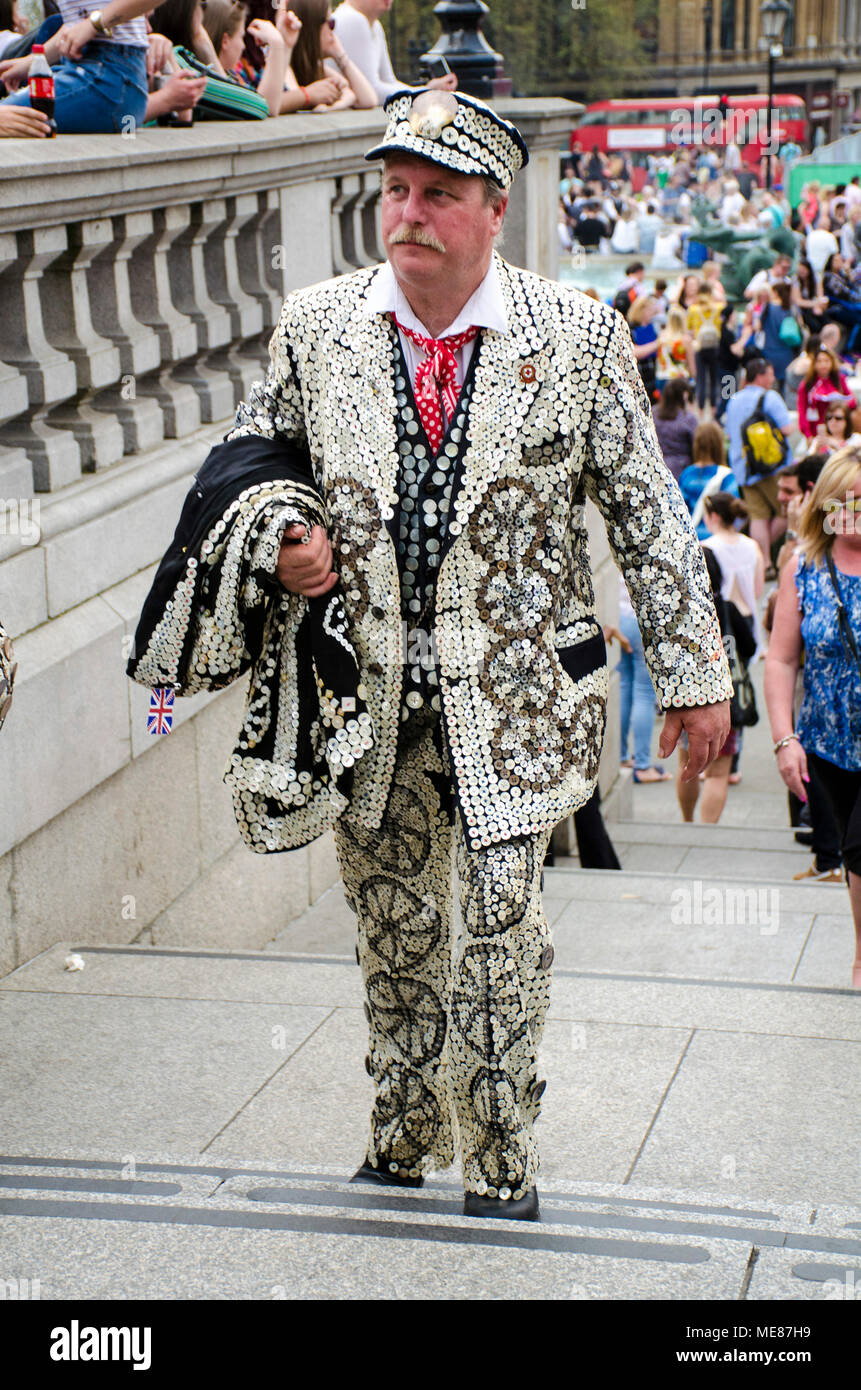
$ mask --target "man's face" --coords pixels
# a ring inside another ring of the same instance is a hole
[[[787,507],[793,497],[800,497],[801,491],[797,476],[781,476],[777,479],[777,501],[782,515],[787,515]]]
[[[765,371],[760,374],[756,379],[755,384],[760,390],[770,390],[774,384],[775,378],[773,366],[769,364]]]
[[[476,289],[489,264],[494,238],[501,228],[507,199],[499,208],[487,203],[481,178],[462,174],[415,156],[399,155],[386,158],[382,187],[382,232],[386,255],[402,288],[426,291],[437,286],[447,289],[470,285]]]

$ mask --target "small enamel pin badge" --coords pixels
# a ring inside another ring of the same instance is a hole
[[[534,383],[536,380],[536,370],[533,362],[527,362],[520,366],[520,378],[523,383]]]

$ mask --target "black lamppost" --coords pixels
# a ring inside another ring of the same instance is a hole
[[[434,13],[439,19],[443,32],[429,52],[421,57],[422,64],[436,57],[444,57],[458,79],[459,88],[468,94],[486,99],[510,93],[511,81],[503,77],[503,58],[492,50],[480,30],[481,21],[489,11],[483,0],[441,0],[434,8]]]
[[[704,33],[705,41],[704,86],[704,95],[708,95],[710,61],[712,49],[713,15],[713,7],[712,0],[706,0],[703,17],[705,29]]]
[[[791,6],[784,0],[765,0],[760,9],[762,33],[769,45],[768,70],[767,122],[767,145],[766,186],[770,191],[772,184],[772,115],[775,60],[783,55],[782,39],[786,23],[791,15]]]

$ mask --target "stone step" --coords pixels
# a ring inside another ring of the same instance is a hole
[[[794,840],[795,828],[788,825],[782,825],[769,828],[735,826],[721,823],[714,825],[676,821],[646,821],[635,819],[623,819],[613,822],[609,827],[614,845],[682,846],[686,848],[714,848],[734,850],[781,852],[793,850],[809,857],[809,850],[797,845]]]
[[[709,825],[659,822],[619,822],[608,823],[607,828],[623,870],[693,877],[720,877],[729,882],[737,879],[789,883],[795,874],[806,870],[813,861],[812,850],[796,843],[791,829],[761,829],[727,825]],[[566,867],[566,859],[559,856],[556,865]],[[568,868],[579,862],[571,859]]]
[[[26,1297],[27,1271],[39,1270],[40,1298],[421,1298],[716,1299],[731,1298],[815,1300],[854,1288],[861,1274],[861,1208],[748,1201],[718,1193],[546,1179],[539,1181],[540,1223],[464,1217],[460,1182],[431,1176],[419,1191],[348,1183],[343,1168],[212,1162],[193,1154],[121,1161],[105,1156],[0,1155],[0,1229],[6,1233],[6,1274]],[[81,1252],[98,1245],[99,1259],[81,1259]]]

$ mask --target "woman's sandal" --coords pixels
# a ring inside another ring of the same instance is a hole
[[[661,766],[654,766],[644,769],[633,769],[633,781],[638,784],[647,783],[665,782],[672,780],[672,773],[665,771]]]

